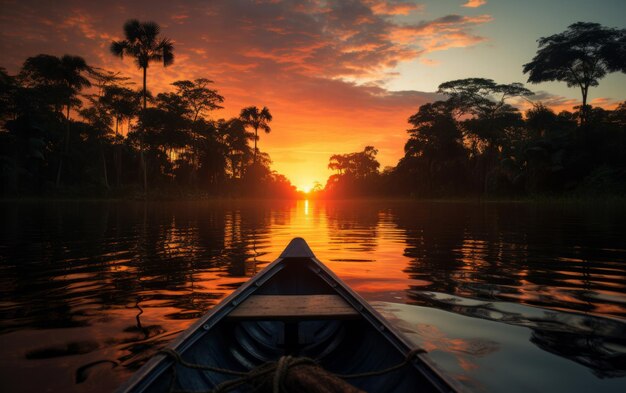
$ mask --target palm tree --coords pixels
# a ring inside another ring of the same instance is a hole
[[[121,41],[112,41],[110,48],[112,54],[121,58],[125,55],[133,57],[138,68],[143,69],[143,105],[146,110],[147,103],[146,99],[147,95],[146,85],[147,75],[147,69],[151,62],[163,62],[163,66],[166,67],[172,64],[174,60],[174,47],[171,41],[167,38],[163,38],[159,39],[160,27],[156,22],[140,22],[135,19],[127,21],[124,25],[124,31],[126,39]]]
[[[54,105],[59,109],[66,108],[66,132],[65,139],[64,154],[68,154],[69,150],[70,124],[70,111],[72,107],[80,107],[81,102],[77,97],[80,91],[85,87],[91,87],[91,82],[83,75],[83,71],[91,73],[92,69],[82,57],[69,55],[65,55],[61,58],[54,56],[45,54],[41,54],[36,56],[27,58],[23,66],[22,75],[31,84],[45,88],[50,93],[51,91],[57,101]],[[60,185],[63,162],[63,155],[61,155],[58,168],[56,182],[57,187]]]
[[[256,164],[258,132],[258,129],[264,130],[266,134],[272,132],[269,124],[272,120],[272,116],[268,108],[264,106],[260,111],[255,105],[241,110],[240,118],[246,126],[251,126],[254,130],[255,134],[254,141],[253,164]]]
[[[151,62],[163,62],[163,66],[166,67],[172,64],[174,60],[174,47],[171,41],[167,38],[159,38],[160,26],[154,22],[140,22],[135,19],[130,19],[124,25],[125,40],[117,41],[112,41],[110,48],[112,54],[121,58],[128,56],[134,57],[137,67],[143,70],[143,106],[144,112],[147,107],[147,90],[146,86],[147,74],[147,69]],[[143,142],[141,144],[141,159],[143,168],[144,192],[147,191],[147,174],[144,155]]]

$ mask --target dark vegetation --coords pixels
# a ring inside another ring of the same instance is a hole
[[[437,91],[447,99],[422,105],[409,119],[409,138],[405,145],[405,154],[396,167],[386,169],[381,173],[377,172],[376,149],[368,145],[363,152],[332,156],[328,167],[338,172],[330,177],[324,191],[327,196],[350,196],[354,195],[436,197],[465,196],[494,196],[499,197],[553,195],[626,195],[626,100],[613,110],[591,107],[587,102],[589,87],[597,86],[600,79],[610,72],[626,72],[626,30],[609,29],[594,23],[579,22],[570,26],[565,32],[538,40],[539,50],[531,62],[524,65],[524,72],[529,74],[528,82],[560,81],[579,88],[582,95],[582,105],[574,108],[574,112],[564,111],[557,113],[539,101],[531,102],[528,98],[535,95],[520,83],[498,84],[491,79],[471,78],[442,83]],[[508,102],[513,99],[526,100],[533,106],[523,114]]]
[[[219,196],[293,197],[298,193],[288,180],[270,169],[271,157],[257,149],[258,129],[269,133],[272,117],[268,108],[247,107],[242,110],[239,118],[210,120],[210,112],[221,108],[224,98],[212,87],[209,79],[181,80],[173,83],[174,91],[153,94],[147,89],[149,65],[170,66],[174,61],[174,46],[169,39],[161,37],[157,23],[131,20],[124,25],[125,40],[112,42],[111,55],[132,58],[143,73],[143,85],[139,90],[118,73],[91,67],[80,57],[67,55],[60,57],[42,54],[26,59],[18,75],[10,75],[0,67],[0,195],[11,197],[20,196],[71,196],[142,197]],[[254,140],[254,149],[248,145]]]
[[[81,57],[67,55],[60,57],[43,54],[27,58],[17,76],[0,69],[0,196],[19,196],[225,196],[294,197],[298,194],[287,178],[270,170],[270,156],[257,148],[259,130],[269,133],[272,116],[268,108],[247,107],[236,118],[211,120],[209,115],[225,101],[206,78],[175,81],[171,92],[153,94],[147,89],[149,65],[170,66],[174,61],[174,46],[170,40],[161,36],[158,24],[131,20],[124,25],[124,40],[111,43],[111,55],[132,58],[143,73],[143,84],[139,90],[118,73],[91,67]],[[367,145],[362,152],[332,155],[328,167],[336,171],[323,189],[319,184],[313,193],[325,197],[380,196],[408,197],[576,195],[626,195],[626,101],[612,111],[588,105],[588,90],[609,72],[626,72],[626,30],[611,29],[592,23],[578,23],[571,25],[565,32],[540,39],[537,55],[523,67],[529,82],[562,81],[581,90],[582,106],[558,114],[538,100],[523,114],[511,103],[530,99],[534,94],[520,83],[499,84],[490,79],[470,78],[441,83],[438,92],[447,98],[423,105],[410,118],[405,153],[396,166],[380,171],[376,148]]]

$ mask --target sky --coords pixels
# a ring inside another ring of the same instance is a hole
[[[368,144],[377,148],[381,168],[397,165],[407,139],[407,120],[424,103],[441,98],[435,94],[438,84],[452,80],[473,77],[491,78],[500,83],[527,82],[521,67],[532,59],[537,50],[537,39],[564,31],[568,25],[579,21],[596,22],[608,27],[625,28],[626,0],[436,0],[428,1],[332,0],[234,0],[70,1],[0,0],[0,66],[16,74],[25,58],[42,53],[60,56],[66,54],[83,56],[90,65],[123,72],[140,87],[141,73],[129,58],[124,61],[109,54],[110,41],[123,39],[122,26],[126,20],[154,21],[161,25],[162,35],[174,41],[175,62],[166,68],[154,63],[148,68],[148,89],[157,92],[172,90],[171,82],[184,79],[209,78],[225,98],[224,109],[209,114],[212,119],[236,117],[241,108],[252,105],[269,108],[273,116],[271,133],[260,135],[259,148],[271,156],[273,169],[287,176],[299,189],[307,190],[317,181],[323,185],[331,172],[327,167],[330,155],[362,151]],[[536,98],[557,109],[568,109],[580,103],[580,91],[555,82],[526,86],[537,93]],[[591,104],[610,108],[626,98],[626,74],[611,74],[590,92]]]

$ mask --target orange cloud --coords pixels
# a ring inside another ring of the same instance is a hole
[[[531,102],[521,99],[512,102],[513,105],[520,109],[522,112],[532,108],[533,103],[539,103],[539,102],[553,110],[554,112],[558,113],[562,111],[575,111],[574,107],[582,105],[582,100],[579,98],[569,98],[558,95],[551,94],[544,91],[540,91],[530,98]],[[588,104],[594,107],[599,107],[608,110],[614,110],[622,101],[607,97],[598,97],[589,101]]]
[[[464,5],[463,3],[462,7],[471,8],[477,8],[486,4],[488,2],[485,0],[468,0]]]
[[[385,2],[374,0],[311,2],[292,2],[235,0],[224,2],[187,1],[183,3],[155,0],[147,8],[144,3],[112,0],[105,3],[70,0],[62,3],[6,0],[0,22],[12,29],[0,29],[0,51],[4,54],[2,66],[15,73],[26,58],[40,53],[81,55],[92,65],[122,72],[140,86],[141,73],[130,59],[121,60],[109,54],[110,41],[123,38],[122,24],[128,19],[153,20],[161,24],[162,34],[175,42],[175,64],[166,68],[153,63],[148,70],[148,89],[153,92],[170,91],[175,80],[205,77],[215,81],[214,87],[226,97],[225,109],[211,114],[212,118],[236,116],[242,107],[250,105],[267,105],[274,115],[271,134],[261,136],[258,146],[272,156],[274,169],[284,174],[296,183],[319,181],[324,183],[330,173],[327,168],[329,155],[361,150],[365,145],[377,146],[382,166],[395,165],[403,153],[408,118],[421,104],[436,98],[434,94],[414,91],[392,92],[384,88],[384,81],[397,76],[393,71],[399,63],[420,57],[425,53],[448,48],[474,45],[485,40],[470,31],[473,27],[491,20],[488,15],[470,16],[450,15],[411,25],[402,24],[393,17],[421,11],[422,6],[408,1]]]
[[[426,53],[454,48],[473,46],[486,40],[486,38],[470,33],[472,27],[492,21],[494,19],[489,15],[468,16],[454,15],[448,15],[443,17],[413,25],[408,25],[398,26],[393,30],[392,35],[394,41],[407,44],[411,43],[415,43],[420,46],[422,55]]]
[[[367,3],[369,4],[373,12],[377,14],[388,15],[407,15],[414,11],[421,11],[425,8],[423,4],[419,4],[411,2],[403,1],[397,1],[393,2],[385,1],[371,1]]]

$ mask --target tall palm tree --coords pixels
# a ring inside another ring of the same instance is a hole
[[[272,116],[268,108],[264,106],[260,111],[255,105],[250,107],[247,107],[241,110],[240,118],[246,126],[251,126],[254,130],[255,134],[254,141],[253,164],[256,164],[257,149],[258,131],[260,129],[270,134],[271,130],[269,124],[272,120]]]
[[[55,105],[59,110],[66,109],[66,130],[64,152],[61,156],[57,173],[56,183],[57,187],[60,185],[63,162],[63,156],[69,153],[70,125],[70,111],[72,107],[80,107],[81,103],[77,96],[83,88],[92,86],[90,82],[83,74],[85,72],[91,73],[93,70],[82,57],[69,55],[65,55],[61,58],[51,55],[41,54],[36,56],[28,58],[25,62],[22,69],[22,76],[26,79],[27,83],[44,88],[48,94],[53,94],[55,101]]]
[[[163,66],[166,67],[172,64],[174,60],[174,47],[171,41],[167,38],[159,38],[160,26],[154,22],[140,22],[135,19],[130,19],[124,25],[124,32],[126,39],[112,42],[110,48],[112,54],[121,58],[128,56],[134,57],[137,67],[143,70],[143,105],[145,110],[147,103],[147,89],[146,85],[147,75],[147,69],[151,62],[163,62]]]
[[[174,47],[171,41],[167,38],[159,38],[160,26],[154,22],[140,22],[135,19],[130,19],[124,25],[125,40],[111,42],[110,50],[113,55],[123,58],[125,55],[133,57],[138,68],[143,69],[143,106],[144,112],[147,107],[147,69],[151,62],[163,62],[163,66],[166,67],[172,64],[174,60]],[[144,192],[147,192],[147,174],[142,141],[141,146],[141,158],[143,170]]]

